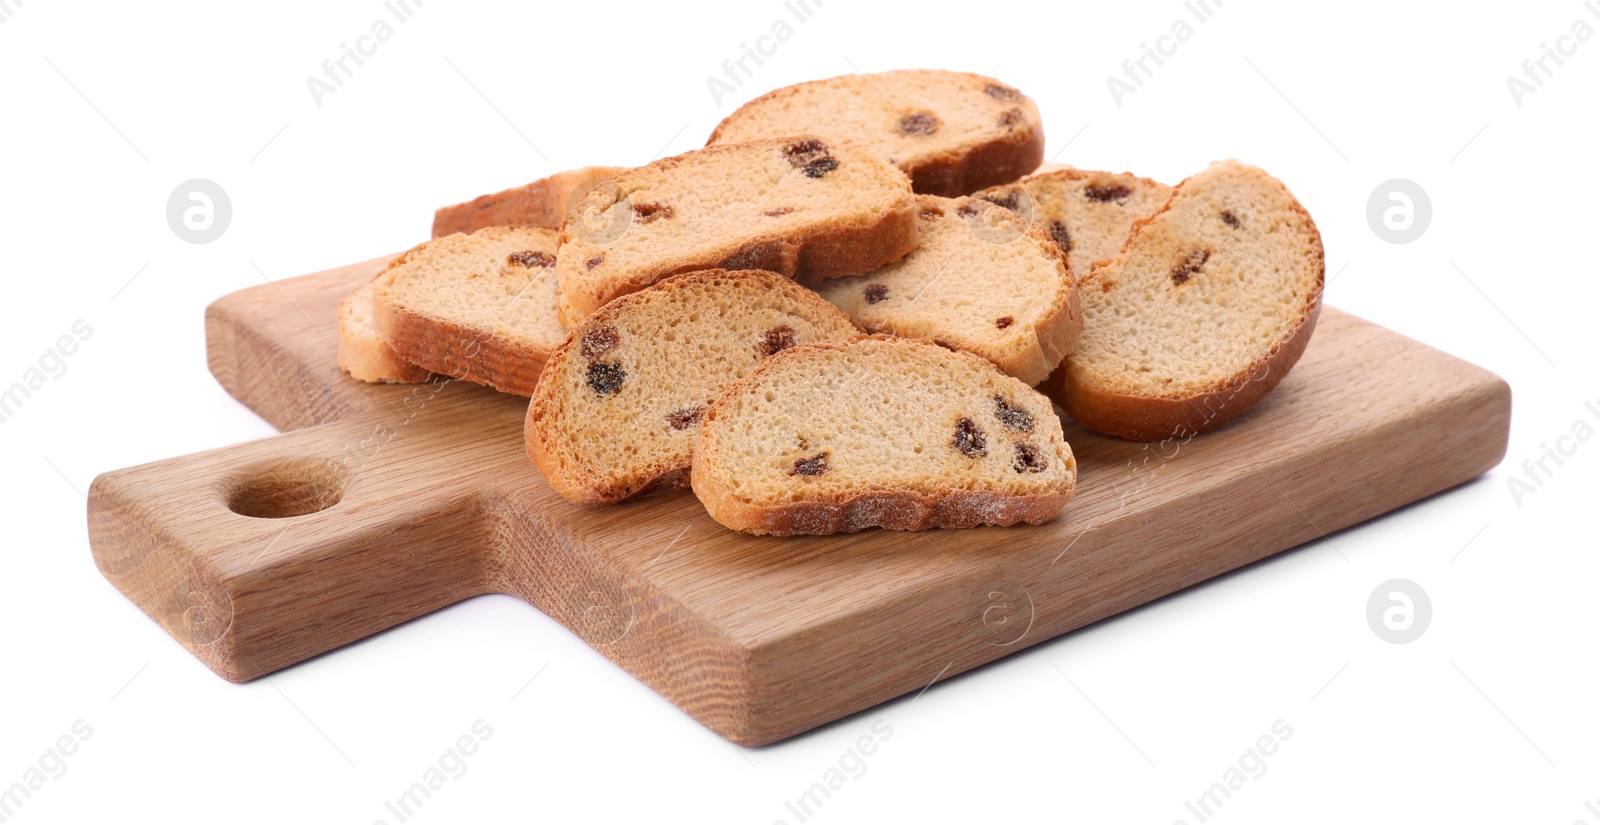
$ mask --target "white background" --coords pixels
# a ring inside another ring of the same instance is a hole
[[[1215,822],[1600,822],[1583,801],[1600,798],[1595,508],[1600,444],[1585,444],[1518,506],[1507,481],[1573,426],[1600,395],[1593,351],[1600,277],[1595,225],[1600,36],[1586,43],[1518,106],[1505,81],[1590,11],[1575,0],[1505,6],[1368,2],[1312,5],[1231,0],[1119,107],[1105,81],[1186,12],[1179,2],[924,7],[829,0],[735,93],[717,105],[705,81],[788,12],[775,0],[699,8],[680,3],[428,3],[319,108],[305,81],[386,12],[380,2],[10,3],[0,34],[0,263],[4,281],[0,384],[15,382],[79,318],[94,334],[1,428],[5,541],[0,582],[0,788],[20,778],[80,718],[94,732],[11,821],[398,821],[385,808],[481,717],[494,733],[412,821],[799,821],[787,807],[879,720],[894,732],[812,821],[980,821],[998,817],[1101,822],[1199,822],[1186,807],[1280,718],[1294,733],[1214,816]],[[1514,386],[1515,412],[1508,461],[1477,482],[1364,525],[776,746],[746,751],[717,738],[533,609],[508,597],[482,597],[242,687],[216,678],[98,575],[86,544],[83,492],[99,472],[272,434],[271,428],[227,396],[205,371],[202,308],[226,292],[397,251],[426,238],[433,208],[583,164],[631,165],[698,147],[721,117],[757,93],[809,78],[919,66],[974,70],[1019,86],[1040,104],[1054,160],[1177,181],[1215,158],[1238,156],[1281,176],[1318,220],[1328,251],[1327,301],[1498,372]],[[196,247],[177,239],[164,218],[167,195],[188,178],[211,178],[232,196],[234,222],[220,241]],[[1433,625],[1412,645],[1387,645],[1366,626],[1365,603],[1376,584],[1396,576],[1417,581],[1432,597]],[[1432,196],[1432,226],[1408,246],[1381,242],[1365,221],[1368,194],[1391,177],[1414,180]]]

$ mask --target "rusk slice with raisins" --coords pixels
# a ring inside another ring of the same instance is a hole
[[[1086,278],[1096,264],[1108,262],[1120,253],[1135,222],[1150,216],[1165,204],[1173,191],[1170,186],[1131,174],[1084,170],[1047,164],[1045,168],[1014,183],[998,186],[979,192],[975,196],[1009,209],[1034,222],[1065,251],[1075,277],[1080,280]]]
[[[1120,255],[1079,283],[1085,322],[1078,349],[1041,388],[1086,428],[1135,440],[1185,438],[1214,429],[1250,407],[1280,382],[1300,357],[1312,333],[1321,303],[1325,267],[1323,243],[1311,217],[1282,183],[1256,167],[1230,160],[1216,163],[1177,186],[1165,207],[1136,225]]]
[[[710,270],[677,275],[607,304],[571,333],[549,361],[530,404],[524,431],[530,458],[557,492],[578,504],[612,504],[662,486],[684,486],[695,439],[705,407],[725,389],[771,355],[794,345],[856,336],[860,330],[839,310],[795,282],[771,272]]]
[[[532,227],[489,227],[470,234],[453,234],[424,243],[397,259],[375,281],[375,314],[379,334],[402,360],[442,375],[489,386],[501,391],[526,396],[532,393],[542,367],[567,334],[556,318],[557,279],[555,270],[558,236],[554,230]]]
[[[905,255],[916,243],[916,216],[909,182],[899,171],[871,151],[803,136],[716,146],[665,159],[623,173],[586,196],[563,224],[559,257],[561,322],[573,327],[609,300],[639,290],[671,274],[709,268],[769,270],[803,282],[865,273]]]
[[[714,519],[732,529],[750,533],[783,535],[851,532],[875,526],[898,530],[1046,522],[1058,515],[1073,495],[1077,466],[1056,414],[1045,397],[976,356],[920,340],[874,335],[797,347],[773,357],[732,386],[707,409],[694,455],[691,485]]]
[[[567,212],[588,192],[626,169],[619,167],[597,166],[564,171],[519,187],[478,197],[471,201],[436,210],[432,232],[435,238],[459,232],[468,233],[490,226],[528,225],[555,229],[560,227]]]
[[[1074,348],[1083,322],[1073,278],[1061,250],[1040,228],[1002,207],[969,196],[955,199],[918,195],[919,239],[917,248],[900,260],[864,276],[831,280],[815,286],[819,293],[871,331],[928,339],[977,354],[1030,386],[1041,382]]]
[[[883,154],[910,176],[915,192],[953,197],[1017,179],[1038,167],[1043,158],[1044,134],[1038,109],[1032,100],[1013,87],[983,75],[941,70],[899,70],[865,75],[853,74],[780,88],[744,104],[716,127],[707,145],[813,132],[835,140],[853,141]]]
[[[374,319],[375,285],[368,282],[341,300],[338,307],[339,327],[337,358],[339,366],[357,380],[373,383],[422,383],[430,380],[431,374],[428,370],[403,361],[389,346],[377,329]]]

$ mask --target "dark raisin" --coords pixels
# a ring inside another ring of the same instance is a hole
[[[703,417],[706,408],[702,405],[671,412],[666,417],[667,423],[675,430],[683,430],[699,424]]]
[[[1020,406],[1009,403],[1000,395],[994,396],[996,418],[1009,428],[1015,431],[1027,433],[1033,431],[1035,421],[1032,415]]]
[[[1014,318],[1011,316],[1006,316],[996,319],[995,324],[998,329],[1006,329],[1014,323]]]
[[[1171,278],[1175,285],[1180,285],[1186,282],[1193,275],[1198,273],[1211,255],[1211,249],[1199,249],[1190,253],[1190,255],[1171,270]]]
[[[868,304],[875,304],[887,299],[889,291],[888,286],[880,283],[875,283],[867,286],[864,290],[864,297]]]
[[[964,217],[972,217],[977,215],[983,210],[974,203],[968,202],[964,202],[958,209],[958,214]]]
[[[539,251],[529,250],[510,254],[508,258],[508,264],[514,264],[526,268],[530,268],[535,266],[547,268],[557,265],[555,256]]]
[[[966,456],[973,458],[979,458],[987,455],[986,438],[983,432],[977,426],[973,420],[967,417],[963,417],[958,420],[952,444],[957,449]]]
[[[592,361],[611,351],[619,342],[620,338],[618,332],[612,327],[608,325],[601,325],[592,328],[585,332],[580,343],[580,352],[585,359]]]
[[[820,178],[838,167],[838,161],[831,155],[827,146],[817,139],[806,139],[785,147],[784,155],[793,167],[802,171],[807,177]]]
[[[1111,201],[1122,202],[1132,194],[1131,190],[1128,186],[1119,184],[1108,186],[1097,186],[1093,185],[1085,187],[1084,194],[1090,200],[1103,203]]]
[[[1241,227],[1241,219],[1230,210],[1224,210],[1220,216],[1224,223],[1232,228],[1237,229]]]
[[[1019,473],[1038,473],[1047,470],[1049,464],[1048,460],[1038,448],[1031,444],[1019,443],[1015,445],[1015,456],[1012,468]]]
[[[1010,102],[1015,102],[1021,99],[1021,95],[1018,90],[1002,84],[996,84],[992,83],[986,85],[984,89],[984,93],[998,100]]]
[[[1072,241],[1068,229],[1062,221],[1058,220],[1051,220],[1047,228],[1050,237],[1064,253],[1070,252],[1072,247]]]
[[[837,160],[830,156],[814,160],[806,165],[802,171],[807,177],[814,178],[820,178],[829,172],[835,170],[838,166]]]
[[[922,112],[915,112],[903,116],[898,127],[901,133],[907,135],[932,135],[937,131],[939,123],[937,118],[930,114]]]
[[[796,459],[793,464],[791,475],[813,476],[819,476],[827,472],[829,468],[827,460],[829,452],[822,452],[812,457]]]
[[[595,392],[603,396],[612,395],[619,392],[626,377],[626,373],[620,364],[616,362],[596,362],[589,365],[586,374],[586,380],[589,387]]]
[[[932,220],[944,215],[943,210],[936,206],[926,206],[920,210],[920,218],[927,220]]]
[[[759,347],[764,358],[795,345],[794,329],[787,325],[781,325],[766,331]]]
[[[643,223],[649,223],[662,218],[671,218],[674,214],[674,208],[669,205],[664,206],[659,204],[635,204],[633,208],[635,216]]]
[[[795,210],[791,207],[782,207],[777,209],[767,210],[762,213],[764,216],[771,217],[777,217],[789,214]]]
[[[1022,110],[1016,106],[1001,113],[997,120],[997,125],[1010,131],[1014,129],[1025,121],[1025,116]]]
[[[993,204],[1014,212],[1018,212],[1019,202],[1019,193],[1015,190],[1007,192],[1003,195],[993,194],[980,196],[985,200]]]
[[[598,255],[586,260],[585,264],[586,268],[591,270],[600,265],[603,260],[603,255]]]

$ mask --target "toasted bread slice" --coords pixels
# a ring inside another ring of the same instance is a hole
[[[1236,161],[1218,162],[1179,185],[1166,205],[1153,216],[1137,224],[1120,255],[1079,284],[1086,321],[1077,352],[1041,388],[1078,422],[1089,429],[1136,440],[1185,438],[1217,428],[1255,403],[1286,375],[1305,349],[1320,309],[1325,267],[1322,239],[1312,219],[1283,184],[1259,169]]]
[[[489,227],[470,234],[455,234],[428,241],[403,255],[375,280],[375,315],[379,334],[402,360],[439,374],[489,386],[501,391],[526,396],[532,393],[543,365],[567,334],[555,317],[557,231],[533,227]]]
[[[1084,170],[1047,164],[1040,171],[1013,183],[987,189],[974,195],[1009,209],[1039,225],[1066,253],[1076,278],[1080,280],[1088,276],[1096,264],[1107,263],[1121,251],[1134,223],[1151,215],[1165,204],[1171,194],[1170,186],[1130,174]]]
[[[428,370],[403,361],[388,345],[379,333],[374,322],[375,284],[369,283],[361,286],[340,301],[338,308],[339,328],[337,357],[339,366],[357,380],[373,383],[425,383],[432,377]]]
[[[1018,178],[1034,170],[1043,159],[1044,133],[1036,103],[1013,87],[983,75],[940,70],[900,70],[865,75],[854,74],[780,88],[748,102],[722,121],[712,133],[708,145],[813,132],[834,140],[853,141],[883,154],[910,176],[915,192],[954,197]]]
[[[864,273],[905,255],[916,243],[916,214],[908,180],[872,151],[801,136],[712,147],[665,159],[618,175],[611,184],[590,192],[567,218],[562,230],[559,260],[561,322],[573,327],[607,301],[642,288],[671,274],[709,268],[770,270],[803,282]]]
[[[920,235],[917,248],[905,257],[864,276],[829,280],[816,286],[818,292],[871,331],[932,340],[977,354],[1030,386],[1041,382],[1075,347],[1082,321],[1074,280],[1060,249],[1041,229],[1011,211],[971,197],[953,199],[924,195],[918,197]]]
[[[555,229],[560,227],[566,213],[589,191],[623,171],[623,167],[594,166],[561,172],[519,187],[478,197],[471,201],[438,209],[435,214],[432,233],[435,238],[456,233],[469,233],[490,226],[528,225]]]
[[[773,272],[710,270],[677,275],[607,304],[571,333],[548,362],[529,408],[524,431],[530,457],[556,491],[580,505],[615,503],[659,487],[685,485],[695,438],[706,404],[772,354],[798,344],[856,336],[860,332],[847,316],[803,287]]]
[[[876,335],[796,347],[772,358],[728,389],[706,412],[692,463],[692,487],[715,520],[737,531],[781,535],[850,532],[876,526],[898,530],[1046,522],[1060,513],[1073,494],[1077,466],[1049,400],[979,357],[925,341]]]

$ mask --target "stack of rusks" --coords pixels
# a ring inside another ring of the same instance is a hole
[[[1258,168],[1233,160],[1217,162],[1173,187],[1139,176],[1042,164],[1045,140],[1037,105],[1017,88],[988,77],[948,71],[912,70],[840,77],[778,89],[744,105],[716,127],[705,148],[637,167],[579,169],[437,211],[431,240],[406,253],[341,304],[339,361],[354,378],[374,382],[468,381],[531,398],[525,426],[527,453],[555,491],[579,505],[609,505],[662,488],[690,487],[716,521],[737,531],[782,535],[1044,523],[1060,514],[1074,493],[1076,465],[1056,408],[1088,430],[1134,440],[1186,439],[1217,428],[1254,404],[1287,374],[1307,345],[1321,302],[1325,255],[1314,221],[1283,184]]]

